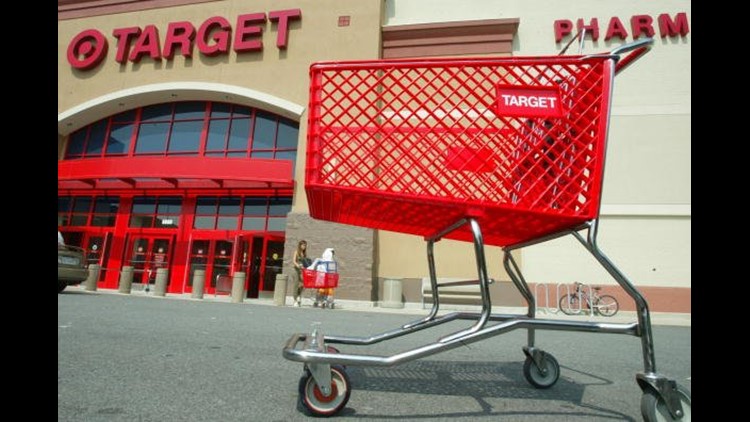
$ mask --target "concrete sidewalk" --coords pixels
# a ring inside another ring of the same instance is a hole
[[[406,302],[403,308],[392,308],[379,306],[375,302],[351,300],[336,299],[334,310],[320,309],[327,312],[347,311],[420,315],[426,315],[431,308],[422,309],[421,303]],[[536,317],[540,319],[551,319],[621,323],[636,322],[637,318],[635,311],[621,311],[612,317],[593,316],[585,314],[576,316],[566,315],[556,310],[547,310],[543,308],[537,310]],[[164,297],[154,296],[153,289],[149,292],[133,289],[130,294],[134,296],[168,300],[185,300],[224,303],[231,303],[231,298],[227,295],[204,294],[202,299],[194,299],[190,293],[178,294],[167,293]],[[691,313],[684,313],[651,312],[652,325],[683,326],[691,327]],[[456,311],[481,312],[481,305],[467,305],[441,304],[438,314],[440,315]],[[66,291],[76,291],[91,294],[110,294],[128,296],[115,289],[99,289],[95,292],[86,291],[83,284],[76,286],[68,286]],[[493,306],[493,314],[501,314],[522,315],[527,311],[525,307],[513,307]],[[276,306],[273,298],[265,298],[251,299],[245,298],[241,304],[251,304],[269,306]],[[302,308],[312,308],[312,299],[303,297]],[[287,296],[285,306],[291,307],[293,303],[292,296]]]

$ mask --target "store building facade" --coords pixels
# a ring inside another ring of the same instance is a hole
[[[690,1],[605,3],[586,1],[560,8],[551,0],[502,5],[491,1],[308,0],[256,1],[157,0],[138,2],[59,1],[58,5],[58,226],[68,242],[86,248],[90,263],[102,265],[99,287],[116,289],[122,265],[135,267],[135,283],[153,282],[156,268],[169,269],[168,293],[191,292],[195,269],[206,270],[206,292],[220,294],[226,278],[244,271],[248,298],[272,294],[277,273],[291,274],[291,257],[299,239],[307,239],[312,256],[334,246],[342,279],[337,298],[378,302],[384,279],[401,278],[406,302],[421,301],[421,278],[428,274],[424,239],[403,234],[343,225],[310,219],[304,186],[309,65],[317,61],[408,57],[546,55],[558,53],[580,26],[588,30],[583,52],[604,52],[640,36],[653,35],[657,43],[649,55],[616,80],[599,244],[652,300],[652,309],[690,312]],[[578,281],[617,288],[573,240],[561,239],[519,251],[516,255],[529,282],[554,284]],[[474,277],[473,245],[445,239],[436,245],[437,270],[440,277]],[[521,305],[502,268],[501,249],[486,247],[495,304]]]

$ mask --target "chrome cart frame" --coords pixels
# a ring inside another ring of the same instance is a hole
[[[518,329],[528,329],[527,345],[522,350],[541,377],[541,381],[525,373],[531,383],[540,389],[550,387],[558,380],[559,366],[552,356],[535,346],[535,330],[556,330],[634,335],[641,338],[644,366],[644,372],[636,374],[636,379],[641,389],[662,399],[673,417],[678,420],[684,413],[675,381],[656,372],[653,340],[649,309],[646,300],[629,280],[596,245],[598,218],[573,230],[567,230],[532,241],[505,247],[503,263],[514,284],[527,302],[528,310],[525,315],[493,314],[489,289],[490,280],[487,274],[484,247],[479,223],[473,219],[464,219],[427,240],[427,253],[430,277],[433,291],[433,305],[427,316],[393,330],[367,337],[324,335],[316,329],[311,335],[304,333],[293,334],[283,349],[283,357],[289,360],[304,363],[324,395],[331,394],[331,365],[380,366],[393,366],[452,349]],[[536,301],[511,252],[518,249],[558,238],[567,235],[573,235],[598,261],[636,303],[638,321],[633,323],[611,323],[541,319],[536,318]],[[479,284],[482,297],[482,312],[455,312],[439,316],[440,298],[433,250],[434,244],[447,234],[466,224],[470,225],[473,234],[478,280],[460,281],[446,285]],[[371,345],[455,320],[476,320],[472,326],[439,338],[436,342],[390,356],[341,353],[327,349],[326,344],[341,344],[361,346]],[[578,232],[587,230],[586,238]]]

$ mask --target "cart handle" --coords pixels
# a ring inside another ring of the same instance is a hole
[[[639,58],[649,52],[653,45],[653,38],[647,38],[623,45],[611,51],[609,56],[613,56],[616,62],[615,69],[615,74],[616,74],[623,70]],[[621,58],[620,55],[623,53],[630,53]]]
[[[653,44],[653,38],[647,38],[623,45],[615,49],[608,53],[587,55],[582,57],[583,59],[598,58],[610,58],[616,62],[614,74],[616,74],[623,70],[631,64],[637,59],[642,56],[650,50]],[[621,59],[620,54],[629,52],[631,53]]]

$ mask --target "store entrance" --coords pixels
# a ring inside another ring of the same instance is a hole
[[[247,274],[247,298],[272,297],[275,286],[276,275],[282,272],[284,245],[284,240],[283,236],[265,235],[240,235],[237,267]]]
[[[190,246],[189,269],[188,278],[185,291],[192,292],[194,276],[196,270],[205,270],[205,276],[204,293],[213,294],[228,294],[231,292],[232,262],[234,242],[224,239],[193,239]]]
[[[156,276],[156,270],[159,268],[169,268],[171,253],[171,247],[173,244],[173,237],[154,235],[135,235],[130,239],[126,253],[126,265],[133,266],[133,287],[139,284],[143,285],[145,290],[149,290],[149,285],[154,284]]]

